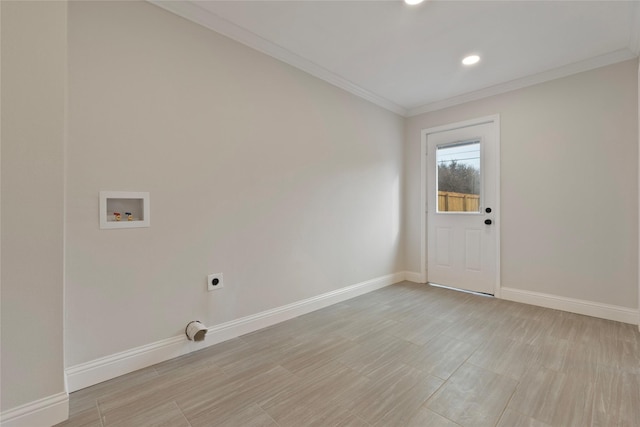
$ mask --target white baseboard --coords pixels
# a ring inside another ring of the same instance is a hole
[[[503,287],[501,290],[501,298],[507,300],[529,304],[554,309],[601,318],[636,325],[639,323],[639,311],[635,309],[570,298],[549,294]]]
[[[185,334],[138,347],[78,365],[70,367],[65,370],[68,392],[72,392],[124,374],[210,346],[275,324],[384,287],[405,280],[406,272],[399,272],[363,282],[300,301],[214,326],[209,328],[204,341],[197,343],[187,340]]]
[[[49,427],[59,423],[68,419],[69,411],[69,400],[67,392],[62,392],[12,409],[4,412],[0,416],[0,425],[3,427]]]
[[[410,281],[416,283],[426,283],[427,281],[425,276],[424,278],[422,274],[417,272],[405,271],[404,274],[405,280]]]
[[[188,341],[185,335],[181,335],[138,347],[71,367],[65,369],[66,381],[69,393],[73,392],[136,370],[180,356],[204,347],[203,345],[197,346],[194,342]]]

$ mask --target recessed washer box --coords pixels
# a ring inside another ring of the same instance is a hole
[[[129,228],[150,227],[150,213],[149,192],[104,191],[100,191],[100,229]]]

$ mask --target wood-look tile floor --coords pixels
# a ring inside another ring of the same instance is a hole
[[[169,426],[292,427],[313,426],[467,426],[471,427],[492,426],[508,427],[527,426],[640,426],[640,334],[636,326],[407,282],[403,282],[193,353],[70,394],[70,419],[59,426]]]

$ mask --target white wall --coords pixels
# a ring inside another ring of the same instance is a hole
[[[638,61],[632,60],[462,105],[409,118],[406,122],[405,172],[406,270],[420,272],[420,130],[427,128],[497,113],[501,114],[501,272],[502,286],[629,308],[638,306]]]
[[[2,52],[1,82],[2,104],[1,127],[1,184],[2,188],[1,229],[1,337],[1,409],[4,421],[18,415],[13,409],[52,397],[60,404],[48,420],[55,424],[66,417],[66,396],[64,387],[63,338],[63,232],[65,109],[67,2],[14,2],[0,1]],[[28,425],[39,425],[33,417]],[[31,410],[40,409],[36,404]]]
[[[69,121],[66,239],[66,361],[68,367],[184,333],[186,322],[197,319],[212,326],[402,270],[400,225],[403,119],[291,67],[144,2],[74,2],[69,5]],[[150,191],[152,227],[126,230],[99,230],[98,226],[98,194],[100,190]],[[224,272],[224,289],[206,293],[206,274]]]

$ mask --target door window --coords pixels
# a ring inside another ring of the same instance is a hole
[[[480,212],[481,182],[481,141],[476,139],[469,141],[458,142],[436,146],[437,182],[437,212],[469,212],[476,213]]]

